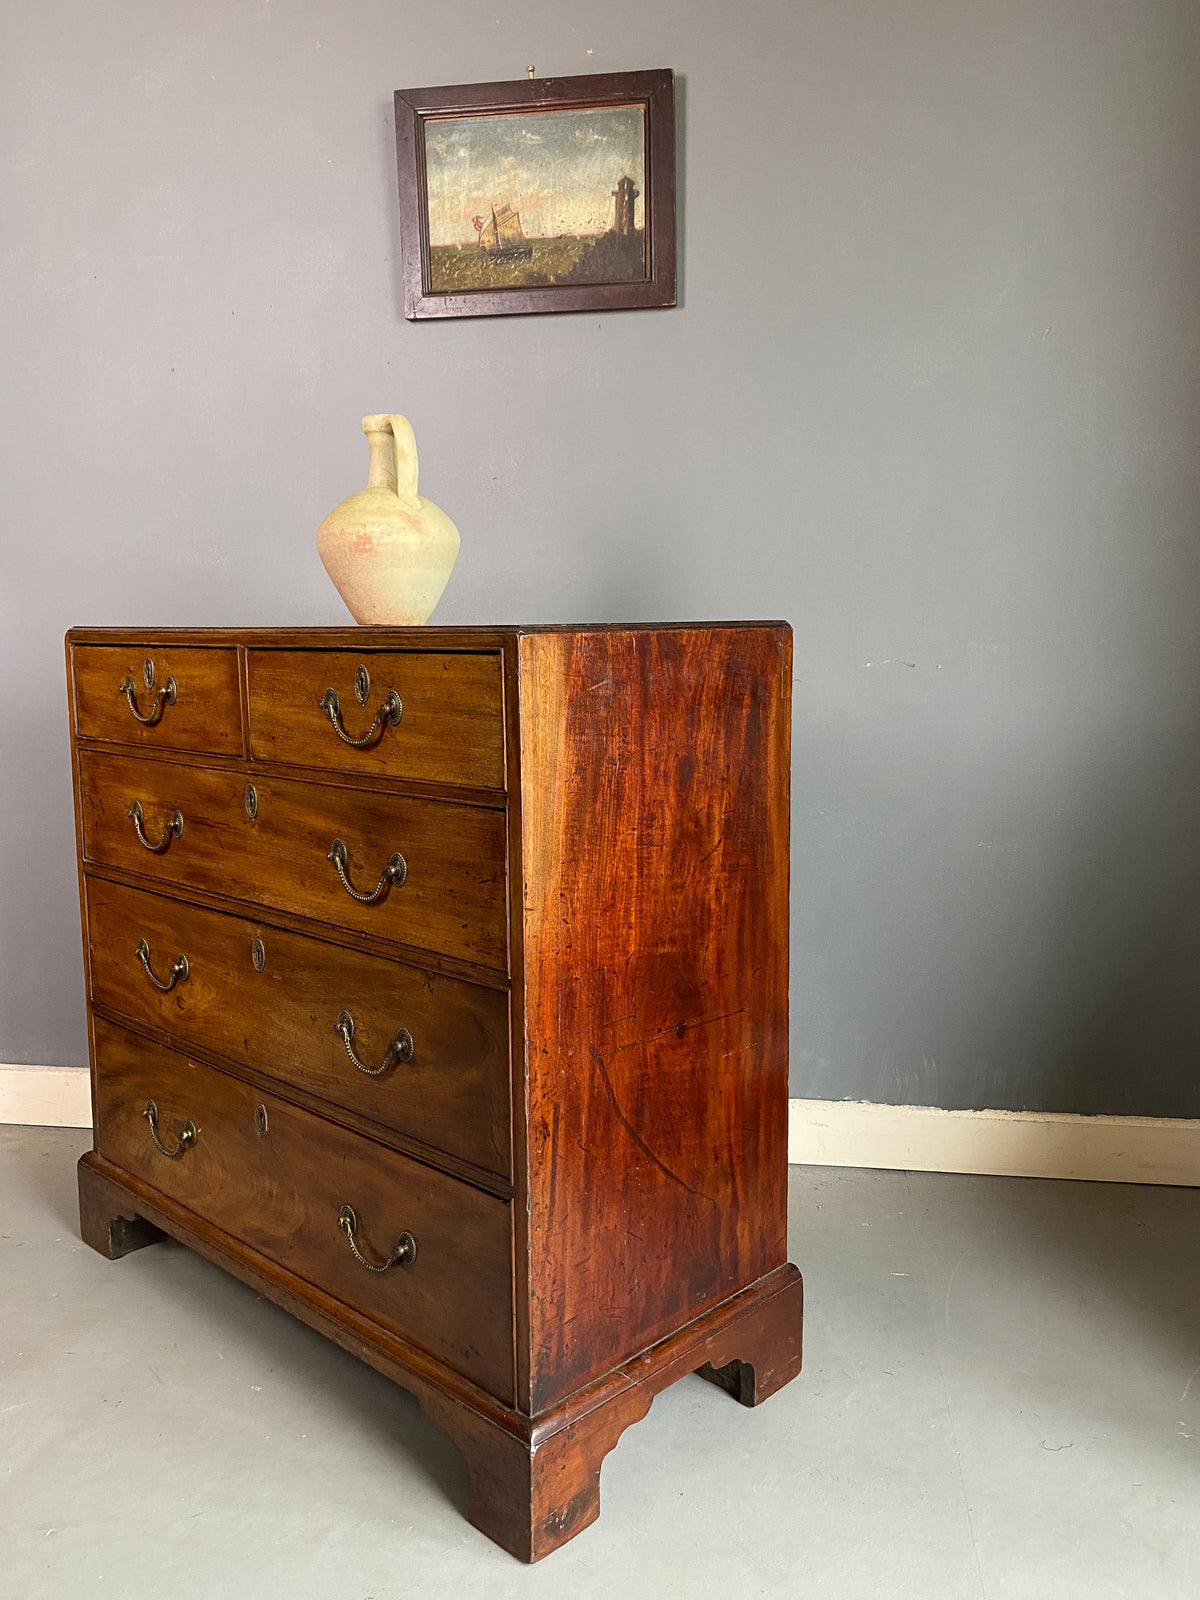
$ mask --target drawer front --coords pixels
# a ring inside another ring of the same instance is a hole
[[[504,787],[504,753],[501,657],[430,652],[297,652],[250,650],[247,661],[251,753],[257,758],[324,769],[492,788]]]
[[[253,777],[253,803],[248,802],[245,773],[148,761],[89,750],[80,756],[84,846],[86,859],[170,882],[224,894],[502,970],[507,956],[505,897],[505,820],[502,812],[428,799],[418,799],[289,779]],[[357,893],[380,893],[374,903],[360,903],[346,890],[330,857],[336,839],[344,844],[344,873]],[[382,877],[394,853],[403,856],[403,882]],[[140,816],[128,814],[136,801]]]
[[[96,1131],[98,1153],[287,1269],[443,1361],[503,1400],[511,1402],[513,1385],[510,1205],[207,1067],[97,1020],[95,1027],[97,1096]],[[416,1240],[415,1260],[375,1274],[358,1263],[337,1220],[344,1204],[352,1206],[357,1220],[356,1243],[364,1255],[381,1262],[405,1231]],[[190,1120],[196,1140],[174,1159],[155,1148],[146,1103],[157,1107],[156,1136],[169,1151]]]
[[[241,918],[91,877],[88,883],[88,937],[91,949],[91,998],[111,1010],[304,1090],[507,1178],[511,1171],[509,1131],[509,1023],[506,994]],[[349,1046],[371,1074],[355,1068],[337,1023],[348,1015],[353,1028]],[[175,965],[186,957],[186,977]]]
[[[77,733],[83,737],[163,748],[241,756],[243,750],[236,650],[232,648],[179,648],[133,643],[125,647],[75,646],[73,652]]]
[[[115,1012],[309,1092],[507,1178],[510,1174],[507,996],[501,992],[93,877],[86,888],[93,1000]],[[351,1020],[350,1048],[371,1074],[356,1069],[337,1024],[348,1015]]]

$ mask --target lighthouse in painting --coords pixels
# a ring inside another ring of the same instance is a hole
[[[612,192],[615,202],[614,232],[620,236],[630,236],[635,232],[634,219],[634,202],[640,193],[629,176],[623,176],[619,181],[616,189]]]

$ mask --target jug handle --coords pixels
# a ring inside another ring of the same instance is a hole
[[[388,414],[367,416],[362,419],[363,432],[368,436],[371,449],[369,484],[390,486],[400,498],[413,499],[417,498],[418,460],[413,429],[405,416]]]

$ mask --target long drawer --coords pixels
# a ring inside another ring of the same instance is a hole
[[[503,1400],[512,1401],[511,1207],[504,1202],[209,1068],[96,1019],[97,1147],[100,1154],[272,1260],[448,1364]],[[376,1273],[359,1263],[350,1245],[368,1260],[381,1265],[407,1232],[415,1243],[415,1257]],[[353,1210],[352,1239],[338,1219],[347,1205]]]
[[[143,745],[148,748],[198,751],[241,756],[243,749],[236,650],[232,648],[155,646],[132,643],[127,646],[74,646],[73,653],[76,729],[81,737]]]
[[[246,654],[251,752],[256,758],[352,773],[412,778],[433,782],[501,788],[504,784],[504,739],[500,655],[423,651],[351,652],[251,650]]]
[[[505,897],[505,820],[503,811],[301,780],[256,776],[250,783],[243,772],[126,757],[90,750],[80,754],[84,854],[87,860],[275,908],[503,970],[507,960]]]
[[[168,897],[93,878],[86,889],[93,1001],[126,1017],[321,1097],[503,1176],[510,1175],[507,994]]]

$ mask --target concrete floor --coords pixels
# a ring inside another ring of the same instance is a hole
[[[173,1241],[109,1264],[77,1241],[73,1163],[90,1138],[74,1130],[0,1129],[0,1591],[23,1600],[278,1600],[392,1600],[401,1596],[512,1597],[820,1596],[934,1600],[1182,1600],[1200,1593],[1200,1191],[793,1168],[792,1255],[807,1277],[806,1372],[756,1412],[691,1376],[661,1396],[605,1462],[601,1521],[535,1569],[521,1567],[464,1522],[465,1472],[455,1451],[406,1394]]]

